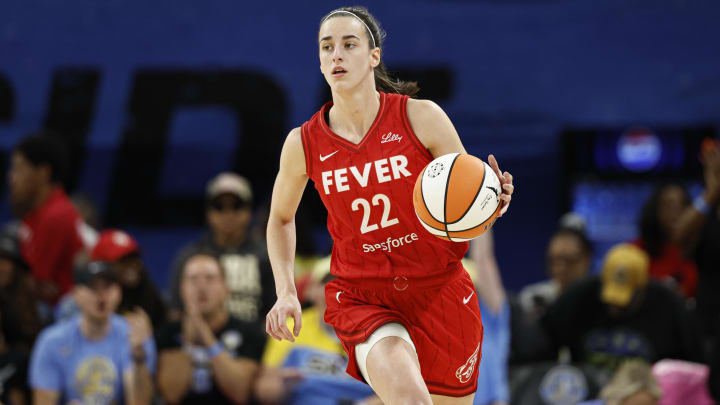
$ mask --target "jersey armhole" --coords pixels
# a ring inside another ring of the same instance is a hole
[[[410,124],[407,109],[407,102],[410,96],[404,95],[401,100],[401,114],[403,123],[414,144],[418,149],[424,155],[431,160],[433,160],[432,156],[428,149],[424,146],[415,133],[411,125]]]
[[[307,130],[308,122],[305,122],[301,127],[301,139],[303,147],[305,157],[306,171],[308,177],[312,179],[313,178],[312,173],[312,161],[310,157],[311,156],[310,151],[310,142],[308,138],[309,135]]]

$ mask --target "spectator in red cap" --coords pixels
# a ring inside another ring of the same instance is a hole
[[[138,307],[143,309],[150,317],[153,327],[156,328],[165,321],[166,307],[156,287],[148,275],[145,265],[140,254],[139,246],[135,239],[126,232],[114,229],[101,232],[97,243],[92,251],[91,256],[93,261],[103,261],[111,264],[122,289],[122,298],[117,310],[119,314],[131,313]]]

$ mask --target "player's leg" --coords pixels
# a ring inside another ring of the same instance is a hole
[[[356,345],[355,349],[358,366],[363,376],[385,405],[414,404],[432,405],[432,400],[421,374],[420,367],[414,345],[406,329],[398,323],[389,323],[380,327],[370,336],[366,342]]]
[[[464,397],[453,397],[437,395],[432,395],[431,393],[431,397],[434,405],[472,405],[474,400],[474,393]]]

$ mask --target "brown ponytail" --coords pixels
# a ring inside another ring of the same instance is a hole
[[[370,32],[368,36],[368,42],[370,50],[376,47],[382,49],[382,45],[386,36],[386,32],[381,28],[379,23],[375,17],[370,14],[367,8],[359,6],[354,6],[350,7],[342,7],[332,11],[326,15],[321,20],[320,25],[330,18],[341,16],[346,16],[350,13],[362,21]],[[407,95],[411,97],[416,95],[420,89],[416,82],[403,81],[399,79],[392,77],[381,59],[380,63],[374,70],[376,89],[383,92]],[[343,11],[347,13],[338,13]]]
[[[379,65],[374,70],[376,89],[388,93],[396,93],[406,95],[413,97],[418,93],[420,89],[416,82],[404,81],[392,77],[388,72],[382,60]]]

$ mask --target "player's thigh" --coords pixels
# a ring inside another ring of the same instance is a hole
[[[431,395],[432,400],[434,405],[472,405],[474,398],[474,393],[464,397],[453,397],[437,395]]]
[[[392,404],[399,403],[430,403],[430,395],[421,375],[420,366],[414,348],[407,342],[401,338],[394,336],[387,336],[375,343],[368,353],[366,362],[369,379],[372,387],[381,399],[386,403]]]

